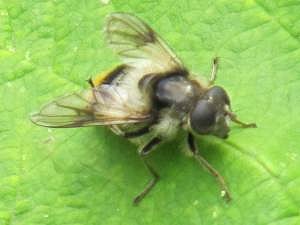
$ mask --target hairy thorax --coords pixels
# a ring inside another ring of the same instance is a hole
[[[199,86],[194,82],[180,75],[174,75],[167,77],[163,78],[156,82],[154,86],[153,95],[153,102],[154,106],[159,110],[166,108],[168,108],[178,115],[179,118],[184,117],[191,109],[200,93],[199,90]]]

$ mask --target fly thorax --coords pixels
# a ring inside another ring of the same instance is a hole
[[[151,130],[153,134],[162,138],[165,140],[170,140],[174,138],[178,132],[181,124],[181,121],[175,113],[174,111],[168,108],[165,108],[160,110],[160,116],[158,122],[151,127]]]
[[[179,113],[185,113],[189,112],[196,98],[197,94],[197,88],[194,83],[187,79],[183,76],[179,75],[173,75],[159,80],[155,83],[154,87],[153,98],[154,105],[159,109],[167,107],[172,108]]]

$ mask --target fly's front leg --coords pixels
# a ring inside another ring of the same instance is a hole
[[[255,128],[258,126],[254,123],[245,123],[239,120],[235,114],[231,112],[227,112],[227,113],[230,118],[230,120],[240,125],[244,128]]]
[[[231,200],[231,196],[228,188],[224,179],[216,169],[202,156],[201,155],[199,151],[195,142],[194,136],[190,133],[189,132],[187,139],[188,145],[190,150],[193,154],[194,157],[200,164],[202,166],[212,175],[215,177],[221,189],[221,193],[222,197],[224,197],[226,201],[230,201]]]
[[[141,192],[134,198],[133,203],[137,205],[151,190],[155,185],[159,179],[159,175],[149,164],[146,160],[146,156],[155,149],[156,146],[161,143],[161,139],[157,137],[156,137],[152,139],[141,149],[141,150],[139,153],[142,160],[145,166],[152,176],[152,178],[148,183],[142,192]]]
[[[216,79],[217,72],[219,59],[217,58],[219,57],[215,57],[213,60],[211,72],[211,76],[209,81],[209,85],[213,85]]]

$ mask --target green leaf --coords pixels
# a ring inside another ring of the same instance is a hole
[[[300,5],[298,0],[272,0],[205,1],[196,0],[174,1],[144,1],[136,0],[122,1],[78,0],[50,1],[26,0],[0,1],[0,179],[0,224],[88,224],[137,224],[173,224],[284,225],[300,224],[300,168],[299,164],[300,156],[300,81]],[[203,156],[225,177],[234,199],[227,205],[220,196],[220,192],[214,179],[191,158],[185,156],[181,150],[185,147],[183,138],[161,147],[151,157],[151,162],[160,173],[161,179],[157,185],[138,207],[132,206],[132,199],[144,186],[150,177],[140,161],[133,145],[104,128],[52,129],[37,127],[29,121],[29,114],[45,103],[60,95],[88,87],[86,79],[119,63],[118,59],[105,44],[101,32],[105,15],[115,11],[132,12],[145,20],[169,42],[191,70],[199,74],[209,75],[211,61],[214,56],[220,56],[217,84],[224,86],[231,96],[233,109],[243,121],[256,122],[258,129],[242,129],[233,124],[230,136],[226,141],[211,137],[200,137],[198,143]]]

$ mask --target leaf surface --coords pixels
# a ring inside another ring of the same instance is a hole
[[[41,1],[35,0],[21,1],[0,1],[0,175],[0,224],[89,224],[137,224],[166,224],[285,225],[300,224],[300,168],[299,164],[300,156],[300,74],[300,5],[298,0],[283,1],[241,0],[232,2],[224,0],[212,1],[189,0],[183,1],[141,1],[137,0],[93,1]],[[103,128],[59,129],[48,129],[35,126],[29,121],[29,114],[45,103],[58,96],[88,87],[86,79],[119,63],[118,59],[106,45],[101,32],[105,15],[115,11],[132,12],[147,21],[176,51],[190,69],[196,73],[208,77],[212,58],[219,55],[220,61],[217,83],[225,88],[231,97],[233,109],[242,120],[257,123],[258,129],[241,129],[234,124],[229,138],[225,141],[210,137],[200,137],[198,143],[202,153],[213,166],[225,177],[233,196],[233,201],[227,204],[221,199],[216,181],[191,158],[185,156],[181,150],[185,148],[183,137],[161,147],[149,159],[162,176],[160,182],[138,207],[132,207],[131,200],[144,186],[150,177],[137,156],[134,146]]]

